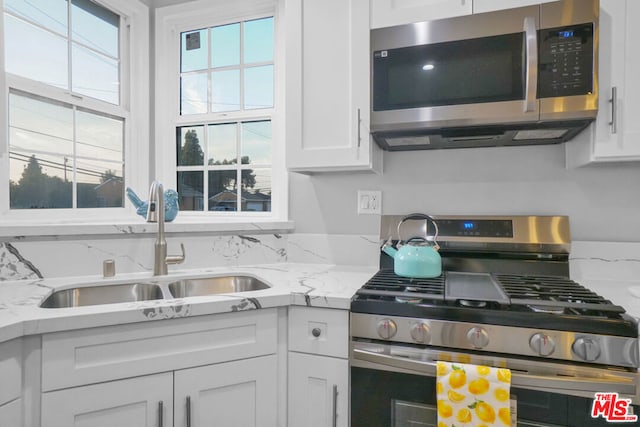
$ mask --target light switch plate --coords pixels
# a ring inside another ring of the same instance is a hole
[[[358,190],[357,195],[357,214],[376,214],[381,215],[381,210],[382,200],[381,191],[369,190]]]

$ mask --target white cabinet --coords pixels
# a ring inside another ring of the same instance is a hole
[[[261,357],[185,370],[175,372],[175,427],[190,426],[196,427],[203,426],[254,427],[277,427],[277,395],[276,391],[277,375],[277,364],[275,355]],[[189,416],[190,423],[186,424]]]
[[[635,25],[640,17],[640,3],[636,0],[600,0],[599,39],[599,97],[598,114],[595,124],[572,140],[566,143],[567,155],[567,165],[578,166],[594,162],[629,161],[640,161],[640,101],[640,78],[640,51],[637,46],[637,37]],[[616,96],[611,95],[615,90]]]
[[[22,386],[22,369],[23,365],[22,356],[22,342],[19,338],[5,342],[0,343],[0,426],[8,426],[17,427],[22,425],[22,404],[21,400]]]
[[[173,425],[173,373],[168,373],[160,374],[72,388],[43,394],[42,401],[42,427],[160,427]]]
[[[521,7],[545,3],[559,0],[473,0],[473,13],[480,13],[498,10]]]
[[[263,309],[243,312],[96,328],[48,334],[42,337],[42,427],[90,427],[115,426],[138,427],[157,426],[192,427],[209,425],[275,427],[278,423],[277,377],[278,373],[278,309]]]
[[[371,0],[371,28],[379,28],[450,17],[468,15],[472,13],[473,0]]]
[[[21,399],[16,399],[10,402],[0,405],[0,426],[5,426],[18,427],[22,425],[22,403]]]
[[[338,426],[347,427],[349,423],[348,379],[349,375],[348,360],[343,359],[290,352],[289,357],[289,388],[293,391],[290,395],[289,426],[324,427]]]
[[[369,135],[370,98],[369,77],[369,0],[293,0],[287,2],[286,20],[287,36],[286,63],[287,71],[286,122],[287,166],[289,170],[303,172],[381,170],[381,151]]]
[[[318,308],[291,307],[289,312],[288,401],[289,426],[329,427],[336,426],[345,427],[349,425],[348,350],[349,341],[348,330],[348,311]]]

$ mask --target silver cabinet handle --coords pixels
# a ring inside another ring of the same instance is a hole
[[[332,421],[332,425],[333,427],[337,427],[337,408],[338,390],[337,385],[333,385],[333,408]]]
[[[158,406],[158,425],[159,427],[163,427],[163,401],[159,401]]]
[[[535,111],[537,92],[537,70],[538,64],[537,41],[537,34],[535,22],[535,18],[531,17],[525,17],[524,22],[525,41],[527,61],[526,70],[526,79],[524,107],[524,112],[531,112]]]
[[[357,147],[360,148],[361,144],[361,111],[359,107],[357,110]]]
[[[187,396],[186,399],[186,423],[187,421],[186,427],[191,427],[191,400],[190,396]]]
[[[611,125],[611,130],[612,134],[617,134],[617,87],[611,87],[611,98],[609,101],[611,104],[611,122],[608,124]]]

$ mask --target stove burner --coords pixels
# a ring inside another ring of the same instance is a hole
[[[527,307],[531,309],[533,312],[537,313],[558,314],[562,314],[565,312],[564,308],[560,307],[554,307],[535,305],[527,305]]]
[[[415,293],[420,292],[418,288],[414,286],[407,286],[404,288],[404,292],[406,292],[410,295],[404,296],[396,296],[395,299],[397,302],[406,303],[412,303],[416,304],[421,302],[423,298],[419,297],[414,296],[416,295],[411,295],[411,293]]]

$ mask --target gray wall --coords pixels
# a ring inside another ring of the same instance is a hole
[[[382,214],[403,214],[414,212],[434,214],[512,214],[569,215],[573,240],[616,241],[640,241],[640,163],[624,163],[589,166],[573,169],[565,168],[565,145],[505,147],[384,153],[384,171],[382,175],[370,174],[335,174],[313,175],[290,174],[290,215],[296,224],[296,233],[379,234],[379,216],[357,215],[357,190],[382,190]]]

